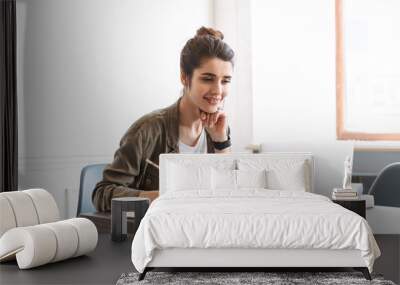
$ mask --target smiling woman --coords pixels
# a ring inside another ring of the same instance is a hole
[[[223,40],[223,33],[210,28],[201,27],[193,38],[189,39],[181,51],[180,66],[181,72],[180,76],[183,87],[183,94],[175,103],[168,107],[154,111],[145,115],[132,124],[121,140],[119,149],[115,152],[114,161],[105,168],[103,175],[103,180],[96,185],[92,198],[94,204],[98,211],[109,211],[111,207],[111,199],[116,197],[129,196],[135,196],[146,197],[152,200],[158,197],[158,187],[159,183],[158,168],[159,154],[164,153],[223,153],[230,152],[230,131],[226,114],[223,110],[224,102],[229,93],[229,87],[233,72],[233,64],[234,52]]]

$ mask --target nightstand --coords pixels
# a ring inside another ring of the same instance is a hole
[[[333,202],[338,204],[345,208],[350,210],[358,214],[364,218],[366,218],[366,201],[364,200],[332,200]]]
[[[135,225],[134,228],[134,233],[135,233],[150,204],[150,200],[148,198],[138,197],[121,197],[117,198],[113,198],[111,201],[111,239],[114,241],[123,241],[127,239],[128,232],[127,231],[128,214],[132,213],[134,216]]]

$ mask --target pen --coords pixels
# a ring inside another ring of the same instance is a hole
[[[150,164],[158,169],[159,169],[159,166],[147,158],[146,161],[146,162]]]

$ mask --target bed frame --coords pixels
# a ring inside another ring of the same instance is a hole
[[[229,271],[254,271],[254,269],[260,271],[282,268],[289,270],[299,268],[304,269],[314,269],[353,268],[354,270],[361,271],[367,280],[371,280],[371,276],[359,250],[303,249],[265,249],[243,248],[209,248],[205,249],[191,248],[170,248],[168,249],[159,249],[155,250],[153,258],[144,270],[139,276],[139,280],[143,280],[147,272],[155,269],[168,268],[173,268],[198,269],[200,268],[213,270],[221,268],[230,269]],[[264,153],[257,155],[264,158],[301,158],[310,162],[311,171],[309,172],[311,184],[311,193],[314,189],[314,161],[311,153],[299,153]],[[165,192],[164,186],[167,178],[166,175],[165,164],[167,160],[176,158],[176,154],[162,154],[160,157],[160,195]],[[228,156],[223,154],[206,154],[208,160],[219,159]],[[238,154],[228,154],[233,159],[250,157],[254,154]],[[185,154],[184,157],[190,159],[195,156],[199,159],[198,155]]]
[[[153,259],[139,276],[139,280],[143,280],[147,272],[159,268],[183,268],[187,269],[210,268],[228,268],[237,271],[253,271],[255,268],[260,271],[273,268],[284,268],[290,271],[290,268],[307,268],[312,269],[331,268],[353,268],[354,270],[361,271],[367,280],[372,279],[359,250],[339,250],[317,249],[239,249],[235,248],[217,249],[170,248],[172,249],[156,250],[154,253]]]

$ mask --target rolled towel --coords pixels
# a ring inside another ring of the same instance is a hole
[[[0,261],[8,260],[16,257],[18,265],[20,269],[26,269],[36,267],[47,263],[54,262],[85,254],[95,249],[98,239],[98,235],[96,227],[90,220],[82,218],[75,218],[67,220],[51,223],[25,227],[20,227],[9,230],[0,238]]]

